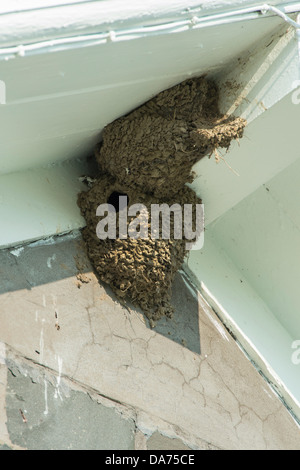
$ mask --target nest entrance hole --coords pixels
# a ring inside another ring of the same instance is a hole
[[[117,213],[124,209],[124,208],[128,207],[129,203],[129,198],[127,194],[116,191],[113,191],[110,195],[107,200],[107,203],[113,206],[115,209]],[[121,199],[119,198],[122,197]]]

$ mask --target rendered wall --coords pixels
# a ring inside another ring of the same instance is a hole
[[[55,244],[25,247],[18,250],[1,250],[0,295],[0,443],[3,449],[130,449],[300,449],[300,435],[298,426],[273,390],[240,349],[238,345],[200,295],[195,292],[182,275],[177,276],[172,297],[176,310],[173,320],[161,320],[155,329],[151,329],[142,313],[130,307],[126,309],[118,303],[107,287],[98,283],[82,250],[80,238],[62,238],[57,239]]]

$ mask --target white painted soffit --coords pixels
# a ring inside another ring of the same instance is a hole
[[[162,22],[167,20],[160,17],[161,25],[145,27],[140,26],[145,15],[150,18],[151,14],[144,5],[142,10],[136,7],[136,30],[122,29],[108,32],[104,23],[105,15],[89,14],[97,27],[98,33],[92,34],[93,27],[84,16],[77,17],[78,9],[82,4],[41,9],[28,12],[31,16],[25,21],[25,12],[0,15],[0,36],[7,32],[14,46],[4,47],[3,39],[0,49],[0,68],[0,78],[6,87],[6,104],[0,107],[1,114],[0,139],[1,143],[0,174],[22,171],[74,158],[81,158],[92,152],[105,125],[142,104],[156,94],[190,77],[223,70],[236,59],[253,50],[255,44],[266,44],[271,34],[279,35],[287,27],[283,20],[276,15],[249,11],[248,2],[233,2],[232,6],[246,6],[243,10],[221,12],[221,2],[205,2],[205,16],[196,16],[194,11],[188,11],[181,1],[173,3],[162,2],[160,8],[155,1],[157,16],[167,10],[181,12],[184,22]],[[120,4],[117,0],[88,3],[83,5],[106,9],[111,21],[123,14],[123,9],[114,11],[112,7]],[[63,8],[72,8],[65,22],[63,27],[61,23]],[[32,36],[30,44],[24,44],[30,23]],[[40,15],[45,13],[49,28],[44,28]],[[71,31],[67,25],[71,25],[72,32],[80,36],[59,37]],[[45,41],[33,42],[42,33]],[[90,27],[90,34],[83,36],[81,32]],[[197,5],[193,1],[187,5]],[[208,11],[216,14],[208,16]],[[285,88],[284,94],[290,92]],[[45,40],[52,35],[53,39]],[[153,23],[156,17],[153,13]]]
[[[114,31],[127,35],[129,32],[141,35],[159,32],[160,28],[179,31],[190,27],[195,28],[218,23],[223,24],[246,19],[254,19],[266,14],[273,14],[264,9],[264,4],[249,0],[213,0],[201,2],[197,0],[144,0],[142,3],[138,0],[127,2],[123,0],[55,0],[44,2],[37,0],[13,0],[0,5],[0,38],[1,50],[11,47],[57,39],[76,37],[83,41],[98,39],[92,35]],[[300,2],[283,3],[282,1],[272,0],[272,6],[279,6],[281,10],[288,14],[300,11]],[[153,28],[151,32],[148,28]]]

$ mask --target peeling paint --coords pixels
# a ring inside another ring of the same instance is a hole
[[[44,392],[45,402],[45,406],[44,415],[48,415],[48,394],[47,390],[48,388],[48,384],[46,379],[44,379]]]
[[[20,256],[24,249],[24,247],[20,247],[14,250],[11,250],[10,252],[13,256],[18,257]]]
[[[39,347],[40,357],[41,363],[43,363],[44,357],[44,337],[43,324],[41,330],[40,334]]]
[[[62,402],[63,400],[62,395],[60,391],[61,376],[62,372],[63,361],[61,357],[57,356],[58,368],[58,376],[56,377],[56,381],[54,397],[56,398],[59,397]]]
[[[56,254],[53,254],[52,256],[47,259],[47,265],[50,270],[52,267],[53,262],[56,260]]]
[[[0,366],[6,364],[6,347],[4,343],[2,342],[0,342]]]

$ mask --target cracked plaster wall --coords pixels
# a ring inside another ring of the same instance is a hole
[[[145,317],[138,309],[122,307],[107,287],[99,284],[82,249],[81,240],[61,237],[51,245],[30,246],[14,251],[5,250],[1,251],[0,292],[0,441],[1,448],[88,448],[121,449],[187,448],[198,449],[300,449],[300,429],[282,402],[242,352],[212,311],[192,288],[181,272],[176,279],[172,297],[175,307],[174,319],[162,319],[154,330],[150,328]],[[92,415],[96,428],[90,426]]]

